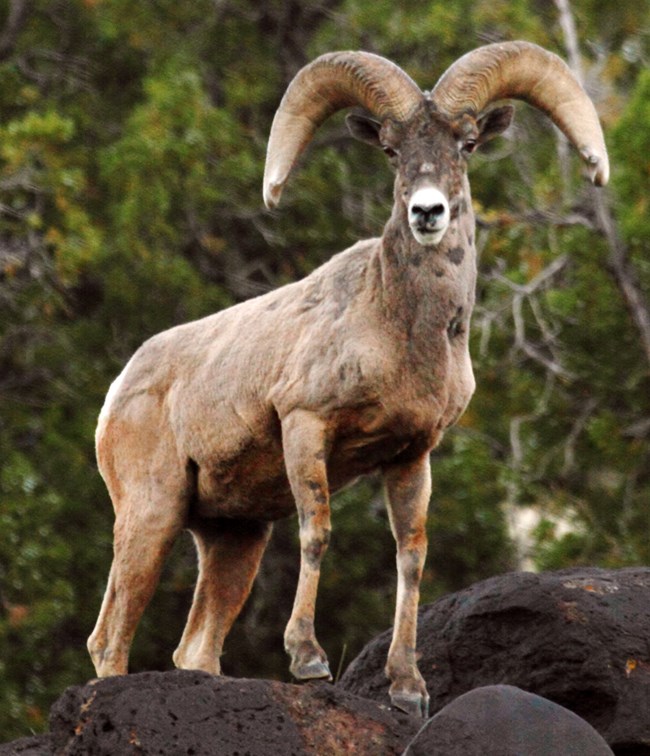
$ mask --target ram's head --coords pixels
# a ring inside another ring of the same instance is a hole
[[[524,100],[546,113],[576,147],[587,166],[588,175],[597,186],[607,183],[609,170],[607,154],[594,105],[562,59],[528,42],[510,42],[484,46],[462,57],[447,70],[430,93],[423,93],[410,77],[396,65],[380,56],[363,52],[340,52],[323,55],[297,73],[290,85],[275,116],[268,147],[263,196],[268,207],[276,207],[292,168],[320,125],[332,114],[346,107],[362,108],[365,112],[348,115],[347,123],[354,136],[383,149],[396,169],[395,205],[419,245],[438,245],[466,200],[465,175],[468,156],[480,145],[505,130],[513,117],[512,105],[494,106],[496,102],[512,98]]]

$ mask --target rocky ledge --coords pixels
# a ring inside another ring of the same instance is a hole
[[[0,746],[0,756],[155,754],[217,754],[221,756],[357,754],[459,755],[544,756],[557,753],[583,755],[650,756],[650,568],[567,570],[544,574],[512,573],[485,580],[419,610],[419,663],[431,696],[431,719],[426,723],[390,708],[383,670],[391,632],[377,636],[351,664],[338,685],[312,684],[298,686],[271,681],[222,678],[192,671],[152,672],[91,682],[67,689],[51,709],[49,733]]]

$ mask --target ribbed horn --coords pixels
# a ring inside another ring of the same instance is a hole
[[[594,105],[565,62],[557,56],[532,43],[517,41],[486,45],[463,56],[444,73],[433,90],[432,97],[440,111],[451,118],[465,111],[477,115],[495,100],[514,98],[523,100],[546,113],[577,149],[585,162],[592,182],[600,186],[605,185],[609,177],[609,161],[602,131]]]
[[[298,158],[311,140],[318,127],[332,114],[346,107],[361,106],[381,120],[388,118],[403,121],[409,118],[423,99],[423,94],[413,80],[395,64],[380,56],[365,52],[336,52],[322,55],[299,71],[289,85],[274,118],[268,143],[264,179],[264,202],[269,209],[277,206],[285,183]]]

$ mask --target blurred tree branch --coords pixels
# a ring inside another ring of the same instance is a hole
[[[615,218],[612,212],[607,193],[604,189],[592,189],[588,196],[594,212],[597,228],[607,241],[609,252],[606,262],[607,269],[612,276],[622,296],[633,322],[637,328],[648,365],[650,365],[650,304],[644,295],[637,275],[630,257],[629,250],[618,230]],[[580,82],[584,82],[584,78],[574,17],[569,0],[555,0],[570,67]]]
[[[19,36],[23,29],[32,10],[32,0],[11,0],[8,14],[3,28],[0,34],[0,62],[10,57],[14,50]]]
[[[546,267],[529,282],[525,285],[517,284],[496,270],[491,277],[507,286],[513,292],[512,301],[512,314],[514,325],[514,349],[522,352],[554,375],[568,379],[576,377],[563,366],[559,357],[553,348],[555,339],[542,314],[541,310],[536,301],[535,296],[551,279],[565,268],[568,261],[567,255],[562,255]],[[543,343],[544,349],[534,344],[527,338],[523,307],[524,301],[528,301],[535,320],[543,337]]]
[[[643,349],[647,360],[650,366],[650,304],[642,291],[638,276],[630,259],[629,250],[618,231],[616,221],[610,207],[607,194],[602,190],[592,189],[591,194],[599,229],[608,242],[609,254],[605,265],[619,288],[631,317],[639,333]]]

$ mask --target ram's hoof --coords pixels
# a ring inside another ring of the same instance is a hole
[[[429,698],[417,693],[399,693],[391,695],[391,702],[393,706],[410,715],[426,719],[429,715]]]
[[[329,681],[333,680],[328,664],[320,660],[315,660],[303,664],[292,667],[291,671],[295,679],[301,681],[323,679]]]

